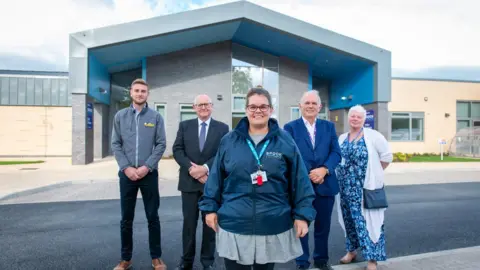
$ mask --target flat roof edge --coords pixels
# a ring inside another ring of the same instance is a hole
[[[238,1],[236,2],[223,4],[154,17],[145,19],[71,33],[70,36],[76,39],[87,48],[95,48],[133,41],[192,29],[244,19],[250,20],[303,38],[325,46],[335,48],[340,51],[376,62],[382,62],[385,57],[391,57],[391,51],[373,45],[369,43],[352,38],[284,14],[247,1]],[[123,35],[114,34],[119,32]]]
[[[68,76],[68,71],[47,71],[27,70],[0,70],[0,75],[19,75],[46,76]]]
[[[478,80],[472,80],[454,79],[449,79],[445,78],[445,79],[440,78],[436,78],[418,77],[420,78],[412,77],[401,77],[403,76],[398,77],[392,76],[391,80],[401,80],[420,81],[429,81],[450,82],[469,83],[480,83],[480,79]]]

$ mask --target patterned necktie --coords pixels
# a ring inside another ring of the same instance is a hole
[[[201,128],[199,140],[200,151],[203,151],[204,146],[205,142],[206,134],[206,125],[208,125],[204,122],[202,122],[201,125],[202,126]]]

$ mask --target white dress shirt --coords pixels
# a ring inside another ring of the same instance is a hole
[[[310,135],[310,139],[314,148],[315,144],[315,134],[316,122],[316,118],[312,126],[308,120],[306,120],[302,115],[302,118],[307,129]]]

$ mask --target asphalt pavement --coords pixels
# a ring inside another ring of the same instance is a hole
[[[70,201],[38,203],[28,203],[0,205],[0,251],[0,269],[113,269],[119,259],[120,253],[119,223],[120,219],[120,205],[117,199],[112,200]],[[480,183],[456,183],[454,184],[440,184],[387,187],[390,206],[386,213],[386,234],[387,256],[391,258],[415,254],[460,248],[480,245],[480,227],[477,222],[480,218]],[[174,269],[181,255],[181,231],[182,225],[181,202],[178,196],[162,197],[159,211],[162,228],[162,236],[163,258],[170,269]],[[151,269],[148,247],[148,231],[141,199],[138,199],[134,227],[134,269]],[[330,250],[331,262],[334,266],[344,253],[344,237],[336,219],[336,212],[334,212],[330,240]],[[278,265],[275,269],[294,269],[294,262]],[[198,225],[197,248],[199,253],[201,232]],[[224,269],[222,259],[217,259],[217,269]],[[310,245],[313,246],[313,234],[310,234]],[[195,265],[200,269],[197,256]],[[62,187],[55,191],[62,193]],[[106,188],[100,185],[96,188]]]

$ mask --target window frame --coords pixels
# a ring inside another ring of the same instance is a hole
[[[414,112],[400,111],[393,111],[395,112],[390,112],[390,141],[393,142],[425,142],[425,112],[413,111]],[[409,123],[408,131],[408,135],[409,139],[404,139],[398,140],[392,139],[393,129],[393,119],[408,119]],[[412,121],[414,119],[421,119],[423,120],[422,127],[422,139],[420,140],[416,140],[412,139],[412,130],[413,132]],[[407,115],[399,115],[395,116],[395,114],[408,114],[408,118]],[[417,116],[422,113],[422,116]]]
[[[295,120],[301,117],[300,107],[298,106],[290,106],[290,120]],[[298,111],[298,118],[293,118],[293,113],[294,109],[297,109]]]
[[[167,104],[162,102],[158,102],[160,103],[154,103],[154,107],[157,112],[158,112],[158,108],[159,106],[163,106],[164,110],[164,115],[161,117],[163,117],[165,122],[168,120],[166,120],[167,118]]]
[[[196,114],[195,110],[193,108],[193,103],[179,103],[179,121],[185,121],[183,120],[182,119],[182,113],[194,113]],[[188,108],[183,108],[186,107]]]
[[[234,113],[245,113],[246,108],[245,107],[240,109],[235,109],[234,104],[235,98],[243,98],[245,101],[245,106],[246,104],[246,95],[242,94],[233,94],[231,95],[232,97],[231,111],[232,117]]]
[[[458,122],[461,121],[468,121],[469,125],[468,124],[468,128],[472,128],[474,125],[474,123],[480,121],[480,117],[473,117],[472,112],[473,103],[474,104],[480,104],[480,101],[478,100],[456,100],[456,113],[457,113],[459,103],[465,103],[469,105],[469,109],[468,116],[466,117],[462,116],[458,116],[458,114],[456,114],[456,122],[455,125],[457,133],[459,130]]]

